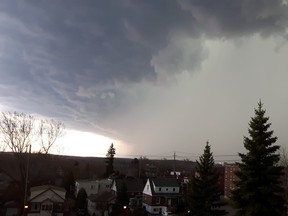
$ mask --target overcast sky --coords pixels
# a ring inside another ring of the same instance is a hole
[[[62,142],[65,154],[90,155],[104,154],[112,141],[116,146],[116,155],[136,156],[141,155],[165,157],[172,156],[174,150],[179,158],[198,156],[202,154],[206,140],[210,142],[214,155],[233,155],[244,151],[243,136],[247,135],[249,121],[260,98],[269,117],[279,145],[284,146],[288,144],[288,43],[288,7],[286,1],[278,0],[178,0],[107,0],[103,1],[57,0],[2,0],[0,4],[0,110],[5,111],[17,111],[61,120],[65,123],[68,131]]]

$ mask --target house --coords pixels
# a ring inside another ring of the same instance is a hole
[[[181,196],[180,189],[180,185],[177,179],[173,178],[149,178],[147,181],[143,190],[143,200],[142,198],[143,207],[145,207],[146,211],[150,213],[151,214],[160,214],[170,212],[175,212],[180,200]]]
[[[124,185],[126,186],[129,199],[129,206],[133,208],[135,207],[139,207],[142,205],[142,201],[143,193],[144,183],[142,179],[128,178],[124,179],[116,179],[113,181],[111,189],[115,196],[116,197],[117,196],[117,192],[119,192]]]
[[[85,189],[87,196],[90,196],[92,194],[97,194],[106,191],[110,191],[111,189],[112,180],[108,179],[100,179],[98,180],[76,180],[75,183],[75,195],[76,197],[78,193],[81,188]]]
[[[112,204],[116,203],[115,202],[115,195],[110,191],[104,191],[104,192],[96,194],[91,194],[87,199],[87,208],[89,215],[93,215],[97,216],[108,215],[112,210]]]
[[[30,190],[31,194],[28,200],[28,206],[27,215],[30,216],[63,216],[64,210],[64,204],[66,191],[64,188],[48,185],[41,185],[43,186],[32,187]]]
[[[8,201],[10,202],[6,202],[4,205],[5,210],[5,214],[3,211],[3,215],[8,216],[13,216],[20,215],[20,203],[19,203],[15,201]]]

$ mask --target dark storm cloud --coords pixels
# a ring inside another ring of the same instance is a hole
[[[107,0],[103,1],[55,0],[37,0],[15,1],[8,0],[0,2],[0,70],[1,100],[8,105],[16,104],[25,111],[36,112],[53,116],[63,116],[66,120],[70,119],[80,121],[88,127],[108,116],[128,110],[133,100],[142,100],[141,96],[129,94],[121,88],[130,84],[157,80],[159,73],[169,76],[182,71],[176,70],[197,70],[205,57],[201,41],[203,33],[209,37],[231,37],[259,33],[266,35],[277,33],[283,33],[287,25],[287,6],[282,5],[280,0],[231,1],[227,0],[215,1],[211,0],[177,1],[173,0],[117,1]],[[191,53],[183,52],[186,43],[180,43],[182,39],[186,42],[186,38],[195,38],[195,50]]]
[[[52,1],[52,3],[47,1],[37,2],[33,1],[29,7],[25,5],[23,10],[41,10],[43,14],[38,14],[39,18],[23,16],[20,19],[28,25],[36,26],[48,35],[52,35],[53,39],[44,41],[45,45],[45,49],[50,55],[53,65],[62,71],[61,76],[57,76],[60,81],[66,80],[68,75],[74,82],[92,83],[98,83],[119,81],[123,82],[128,81],[139,81],[142,79],[154,79],[156,76],[155,72],[150,65],[151,55],[166,44],[170,32],[177,27],[187,23],[187,17],[185,17],[185,12],[179,13],[181,10],[179,5],[170,1],[160,1],[153,3],[144,3],[140,5],[135,5],[127,6],[115,1],[92,1],[85,3],[78,1],[64,1],[60,2]],[[131,38],[133,33],[142,36],[139,40]],[[165,5],[162,9],[161,5]]]
[[[120,98],[123,94],[114,83],[122,83],[139,82],[143,80],[154,80],[156,76],[155,70],[150,64],[152,55],[167,44],[169,34],[186,25],[190,20],[189,12],[181,12],[180,5],[173,1],[145,2],[138,4],[124,4],[120,1],[94,1],[86,2],[70,1],[6,1],[1,3],[1,35],[4,51],[1,60],[1,84],[6,85],[14,85],[14,88],[9,90],[12,97],[20,99],[15,101],[21,104],[21,97],[27,98],[26,104],[33,109],[43,104],[47,105],[41,108],[41,112],[47,112],[50,107],[50,113],[56,114],[55,103],[61,108],[63,112],[67,113],[66,107],[74,107],[76,111],[70,115],[82,116],[92,114],[98,118],[98,114],[112,113],[113,107],[121,105],[124,100]],[[84,88],[89,97],[85,97],[78,91]],[[50,99],[51,103],[46,104]],[[58,103],[62,100],[62,105]]]
[[[199,27],[211,37],[226,37],[241,36],[249,34],[259,33],[263,36],[268,36],[272,34],[285,34],[287,26],[288,11],[287,10],[287,2],[280,0],[272,0],[274,1],[266,0],[236,0],[238,1],[222,0],[218,1],[208,0],[203,1],[201,0],[180,0],[179,2],[184,10],[190,11],[197,21]]]

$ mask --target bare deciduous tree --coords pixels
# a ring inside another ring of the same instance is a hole
[[[10,149],[14,154],[16,161],[18,167],[19,173],[15,173],[15,177],[14,179],[19,185],[22,190],[26,185],[28,173],[29,156],[28,151],[31,150],[31,145],[38,142],[40,139],[40,148],[39,152],[47,154],[57,139],[63,134],[64,128],[64,123],[51,120],[40,120],[40,123],[37,122],[33,116],[22,113],[12,112],[2,112],[0,115],[0,138],[1,140],[0,144],[3,144],[2,148]],[[23,191],[19,191],[19,193],[23,193]]]
[[[25,186],[26,168],[26,162],[25,164],[27,154],[34,136],[34,127],[35,119],[31,115],[27,115],[23,113],[19,113],[15,112],[14,113],[8,112],[2,112],[0,119],[0,129],[3,146],[9,148],[14,154],[16,161],[17,159],[17,164],[19,171],[14,180],[17,182],[22,190]]]
[[[5,151],[7,147],[5,143],[2,141],[0,143],[0,152],[4,152]]]
[[[23,113],[21,113],[13,112],[15,113],[7,112],[8,113],[2,112],[0,119],[0,131],[2,135],[2,141],[4,145],[5,146],[9,148],[12,152],[23,153],[27,152],[29,148],[28,148],[33,138],[34,133],[33,128],[34,130],[34,124],[35,120],[34,119],[31,115],[27,115]]]
[[[40,146],[39,153],[43,153],[48,154],[58,138],[64,134],[65,125],[60,121],[56,121],[52,119],[48,120],[40,120],[40,123],[38,124],[33,116],[22,113],[13,112],[15,113],[7,112],[2,112],[0,118],[0,130],[2,141],[1,149],[8,148],[15,153],[24,153],[28,152],[29,147],[32,143],[36,143],[40,139]]]
[[[39,152],[41,153],[48,154],[50,149],[54,145],[56,141],[59,137],[63,136],[65,127],[64,123],[52,119],[50,120],[41,120],[39,127],[40,144],[41,144],[40,150]]]

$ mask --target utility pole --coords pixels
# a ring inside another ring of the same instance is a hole
[[[140,156],[138,167],[138,173],[139,177],[138,175],[139,179],[141,176],[141,172],[142,160],[142,156]]]
[[[176,154],[174,150],[174,157],[173,166],[173,170],[174,174],[173,172],[174,176],[176,176],[175,164],[176,162]]]
[[[29,148],[27,160],[26,170],[25,183],[24,201],[23,205],[24,204],[23,208],[24,206],[24,210],[28,208],[27,203],[27,198],[28,184],[29,168],[30,162],[31,146],[30,144],[29,147]],[[25,210],[24,212],[23,210],[23,216],[24,214]]]

